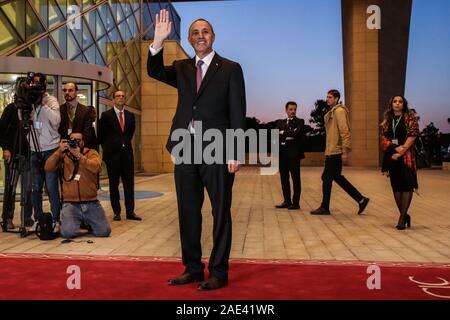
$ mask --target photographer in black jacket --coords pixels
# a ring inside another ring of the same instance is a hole
[[[24,205],[25,213],[25,227],[31,227],[34,223],[32,218],[31,187],[30,174],[26,174],[32,169],[27,161],[22,161],[22,166],[20,166],[19,159],[27,159],[29,155],[29,145],[24,128],[20,125],[19,110],[15,102],[6,106],[0,119],[0,145],[3,151],[3,159],[5,163],[5,186],[2,213],[3,222],[8,230],[15,229],[13,222],[14,217],[16,189],[19,177],[21,177],[21,184],[27,187],[27,192],[26,201]]]

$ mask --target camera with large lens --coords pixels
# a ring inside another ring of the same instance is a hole
[[[79,140],[75,138],[68,138],[70,139],[63,140],[63,142],[67,142],[70,149],[74,149],[78,147],[79,147]],[[64,150],[64,153],[70,153],[69,149],[65,149],[67,150]]]
[[[68,142],[69,148],[75,149],[75,148],[79,147],[79,143],[78,139],[74,138],[70,138],[66,141]]]
[[[15,86],[16,104],[22,113],[22,117],[25,121],[30,119],[33,106],[37,106],[41,104],[43,96],[46,90],[46,76],[40,73],[28,72],[26,77],[21,77],[17,78]]]
[[[70,139],[62,140],[62,141],[67,143],[69,147],[69,148],[64,150],[64,154],[70,158],[76,165],[74,169],[75,174],[78,169],[78,165],[79,159],[78,159],[74,156],[70,150],[71,149],[75,149],[79,147],[80,147],[80,140],[75,138],[68,138]]]

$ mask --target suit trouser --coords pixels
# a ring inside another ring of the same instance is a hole
[[[213,248],[210,257],[208,267],[210,274],[222,279],[227,279],[229,266],[228,262],[231,248],[232,234],[231,206],[232,200],[232,188],[234,180],[234,174],[230,174],[226,164],[217,164],[209,165],[181,164],[175,166],[175,180],[177,196],[182,254],[183,263],[188,273],[201,273],[204,269],[204,265],[201,260],[202,254],[201,242],[202,220],[202,215],[201,211],[204,199],[204,188],[206,188],[211,202],[213,218]]]
[[[292,158],[280,156],[280,161],[279,168],[282,188],[284,200],[284,203],[296,205],[299,205],[300,202],[301,188],[300,166],[301,160],[300,158]],[[290,185],[289,175],[291,176],[293,183],[293,197],[291,203],[291,190]]]
[[[323,198],[321,206],[326,209],[329,209],[331,193],[332,186],[333,180],[350,195],[355,201],[359,202],[364,198],[359,191],[341,174],[342,170],[342,154],[339,154],[326,157],[324,170],[322,175],[323,187]]]
[[[120,178],[122,181],[124,193],[126,214],[128,215],[134,213],[135,202],[134,201],[134,163],[133,156],[131,156],[125,151],[121,151],[120,156],[112,161],[111,160],[106,162],[109,181],[109,188],[111,205],[115,215],[120,215],[121,211],[119,187]]]

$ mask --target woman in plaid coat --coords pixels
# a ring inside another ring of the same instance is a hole
[[[416,162],[414,152],[413,146],[416,139],[419,135],[419,128],[417,118],[415,114],[409,111],[407,99],[400,95],[396,95],[391,98],[389,104],[388,109],[385,113],[385,118],[382,124],[382,135],[381,139],[384,156],[382,168],[382,172],[388,172],[395,199],[400,215],[396,229],[401,230],[411,227],[411,218],[408,212],[412,199],[414,190],[418,189]]]

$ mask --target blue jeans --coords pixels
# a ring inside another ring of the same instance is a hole
[[[44,181],[45,178],[52,215],[54,222],[59,221],[60,217],[60,204],[59,181],[58,179],[59,175],[58,171],[52,172],[44,172],[43,167],[47,159],[53,154],[56,149],[52,150],[42,152],[42,171],[37,163],[38,158],[37,156],[37,152],[32,152],[31,156],[32,164],[33,192],[32,190],[32,202],[36,220],[39,221],[42,216],[43,211],[42,206],[42,197]]]
[[[106,216],[103,208],[99,201],[84,203],[77,203],[73,202],[69,203],[64,203],[61,213],[61,236],[64,238],[74,238],[79,235],[81,222],[84,222],[91,227],[95,236],[100,237],[108,237],[111,232],[111,228]]]

